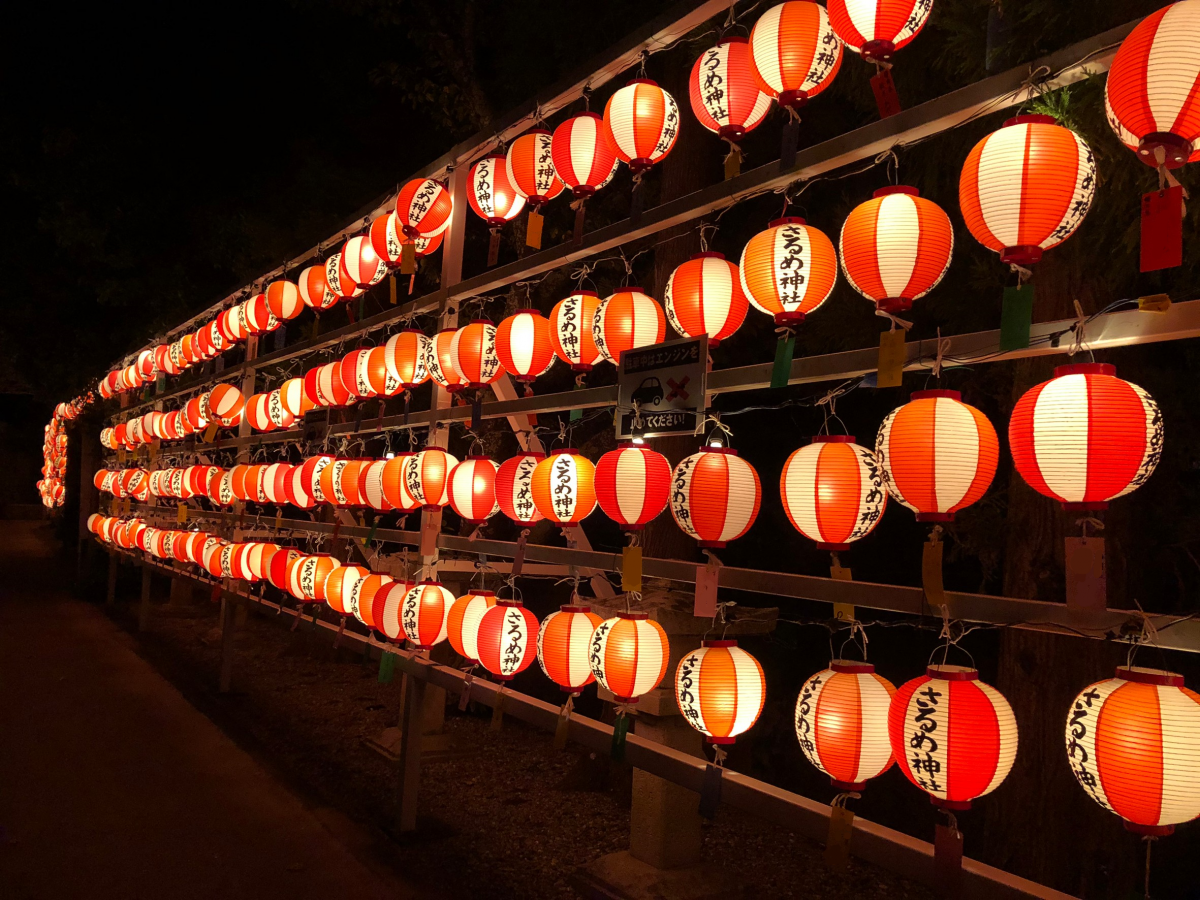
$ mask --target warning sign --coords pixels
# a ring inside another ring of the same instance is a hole
[[[616,418],[616,436],[618,440],[628,440],[635,436],[650,437],[666,434],[690,433],[695,430],[698,413],[703,415],[706,395],[707,358],[707,334],[697,338],[687,338],[621,352],[618,373],[618,414]]]

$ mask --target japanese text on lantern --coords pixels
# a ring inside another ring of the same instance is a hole
[[[936,779],[941,770],[941,761],[934,756],[939,750],[939,744],[934,735],[940,729],[936,716],[943,694],[935,689],[932,684],[927,684],[923,690],[917,692],[915,700],[917,713],[911,720],[911,731],[908,744],[914,751],[909,763],[913,776],[921,787],[930,792],[937,792],[943,789]]]

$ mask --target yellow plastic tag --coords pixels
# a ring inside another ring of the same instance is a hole
[[[389,301],[391,305],[396,305],[398,301],[397,298],[397,288],[395,275],[389,276]]]
[[[852,581],[852,573],[850,568],[834,564],[830,568],[831,578],[835,580],[844,581]]]
[[[940,541],[930,541],[923,544],[922,575],[923,587],[927,603],[935,607],[945,603],[942,566],[943,546]]]
[[[855,816],[853,812],[841,806],[832,806],[830,812],[830,819],[825,854],[826,865],[832,870],[842,870],[848,865],[850,854],[850,844]]]
[[[735,178],[741,174],[742,153],[735,151],[728,153],[724,161],[724,177],[726,181]]]
[[[883,388],[901,386],[904,366],[906,359],[905,340],[906,334],[903,328],[881,333],[877,370],[877,387]]]
[[[630,546],[623,549],[622,562],[622,591],[642,592],[642,552],[640,546]]]
[[[528,217],[526,232],[526,245],[534,249],[541,249],[542,246],[543,218],[536,210],[530,210]]]
[[[185,503],[179,503],[177,510],[177,524],[183,524],[187,522],[188,508]]]
[[[1172,301],[1167,294],[1156,294],[1138,298],[1138,309],[1141,311],[1147,311],[1159,313],[1165,313],[1170,309]]]
[[[215,437],[218,429],[218,423],[214,422],[208,425],[203,435],[203,441],[206,443],[212,443]]]
[[[281,508],[277,510],[277,514],[275,520],[275,531],[277,534],[280,530],[282,525],[282,510]]]
[[[415,274],[417,265],[417,261],[415,244],[411,243],[404,243],[402,247],[401,266],[400,270],[402,274],[409,275]]]
[[[126,452],[124,447],[118,447],[117,450],[117,459],[119,463],[123,464],[126,459]]]

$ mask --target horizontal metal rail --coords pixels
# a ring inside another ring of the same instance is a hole
[[[415,651],[405,651],[358,632],[349,622],[343,631],[339,625],[316,618],[316,625],[379,651],[393,653],[402,673],[460,696],[467,689],[471,700],[493,708],[502,690],[504,714],[551,733],[557,729],[560,708],[479,677],[472,678],[468,689],[464,672],[432,662]],[[818,842],[826,841],[831,807],[725,768],[721,777],[721,802]],[[862,860],[926,885],[936,885],[933,844],[855,816],[849,852]],[[630,765],[697,793],[701,792],[708,766],[706,761],[631,733],[626,738],[625,758]],[[968,858],[963,858],[963,896],[988,900],[1024,898],[1067,900],[1069,895]],[[612,742],[612,726],[572,712],[568,732],[569,739],[597,753],[608,753]],[[117,550],[137,563],[155,568],[172,577],[182,577],[213,586],[215,581],[166,566],[129,552]],[[294,617],[301,613],[241,590],[224,590],[225,595]]]

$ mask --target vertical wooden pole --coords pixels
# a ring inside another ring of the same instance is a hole
[[[111,606],[115,604],[115,597],[118,568],[118,561],[116,552],[109,551],[109,559],[106,597],[106,605]]]
[[[220,693],[228,693],[231,688],[235,629],[235,613],[237,602],[233,597],[224,593],[221,600],[221,657],[218,688]]]
[[[425,704],[426,682],[415,677],[406,676],[403,714],[401,720],[401,736],[398,766],[396,809],[398,833],[411,832],[416,829],[417,808],[420,785],[420,772],[423,737],[422,714]]]
[[[147,564],[142,566],[142,580],[138,622],[138,632],[147,632],[150,609],[150,600],[152,571],[150,566]]]

